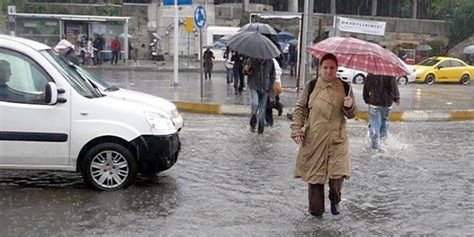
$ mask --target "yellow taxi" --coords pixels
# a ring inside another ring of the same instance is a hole
[[[437,82],[459,82],[465,85],[469,84],[471,79],[474,74],[474,67],[467,64],[461,60],[456,58],[450,57],[431,57],[415,65],[416,82],[425,82],[431,85]]]

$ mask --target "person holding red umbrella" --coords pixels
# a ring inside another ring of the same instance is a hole
[[[337,216],[340,212],[339,203],[341,199],[341,192],[343,180],[351,177],[351,166],[346,125],[346,119],[354,118],[357,111],[352,90],[349,85],[336,77],[338,61],[335,55],[327,53],[320,60],[320,78],[308,82],[300,96],[293,112],[293,121],[291,125],[291,136],[295,143],[300,145],[296,163],[295,177],[299,178],[308,183],[309,212],[320,219],[325,211],[324,200],[324,185],[329,179],[329,198],[331,202],[331,213]]]

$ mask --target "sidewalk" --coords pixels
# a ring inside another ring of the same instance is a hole
[[[99,71],[106,81],[108,77],[120,77],[121,71],[129,77],[134,77],[132,84],[128,78],[123,85],[117,85],[121,87],[151,93],[173,101],[181,111],[238,116],[248,116],[250,112],[250,99],[247,90],[241,95],[234,95],[233,85],[227,85],[225,81],[225,70],[223,61],[215,61],[212,81],[204,81],[204,98],[200,98],[200,91],[199,62],[191,60],[188,67],[187,58],[180,59],[179,73],[180,71],[180,87],[170,87],[173,76],[173,61],[158,62],[147,60],[139,60],[138,66],[131,62],[127,65],[111,65],[107,63],[99,66],[89,67],[92,71]],[[437,84],[433,86],[422,84],[411,84],[400,87],[402,102],[400,107],[394,107],[390,117],[391,121],[451,121],[474,120],[474,89],[473,85],[463,86],[456,84]],[[284,70],[282,81],[284,90],[280,101],[285,105],[284,116],[294,106],[298,98],[295,79],[290,76],[288,70]],[[354,85],[353,89],[359,111],[357,118],[367,121],[367,107],[362,98],[362,85]],[[146,78],[147,87],[139,88],[143,79],[138,81],[134,78]],[[114,76],[108,76],[111,72],[120,74]],[[159,77],[156,79],[148,79],[150,77]],[[115,80],[112,84],[118,84]]]

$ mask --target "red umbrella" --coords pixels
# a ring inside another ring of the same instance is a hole
[[[319,59],[327,53],[333,53],[338,59],[339,65],[346,67],[363,71],[376,75],[397,76],[405,76],[410,74],[409,70],[399,62],[396,55],[376,44],[353,38],[336,37],[332,37],[315,44],[307,49],[307,52]]]

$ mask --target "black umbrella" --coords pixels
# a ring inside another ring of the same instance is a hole
[[[418,51],[431,51],[432,49],[433,48],[429,45],[423,44],[416,47],[417,52]]]
[[[298,40],[296,39],[291,39],[293,40],[289,40],[288,42],[290,45],[294,45],[297,46],[298,44]]]
[[[470,46],[465,47],[463,51],[464,54],[474,54],[474,45],[470,45]]]
[[[280,51],[271,40],[261,34],[257,32],[242,32],[235,35],[230,38],[227,44],[232,50],[239,52],[239,53],[253,58],[264,59],[271,59],[277,57],[282,53]]]
[[[238,31],[240,32],[244,32],[248,31],[255,32],[255,31],[260,33],[263,34],[273,35],[277,35],[277,34],[276,30],[269,25],[268,24],[260,23],[249,23],[245,25]]]

